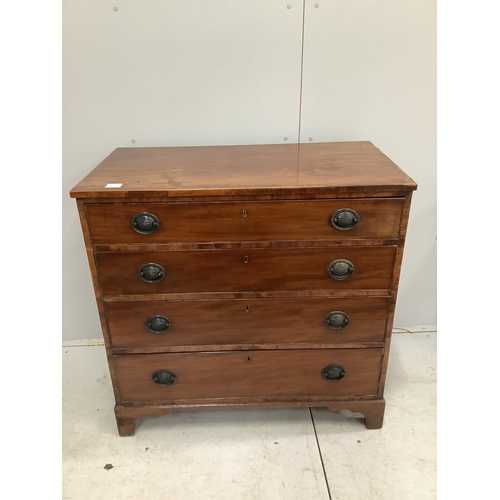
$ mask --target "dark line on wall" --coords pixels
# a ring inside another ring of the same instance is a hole
[[[303,15],[302,24],[302,33],[301,52],[301,56],[300,79],[299,102],[299,117],[298,136],[298,140],[299,146],[301,141],[301,126],[302,104],[302,97],[303,75],[304,51],[304,45],[305,23],[305,16],[306,0],[303,0],[303,10],[302,17]]]
[[[329,500],[332,500],[332,498],[330,490],[326,472],[324,464],[321,450],[319,442],[315,425],[314,418],[312,412],[312,410],[309,406],[309,410],[311,418],[315,436],[318,449],[321,463],[328,494]]]

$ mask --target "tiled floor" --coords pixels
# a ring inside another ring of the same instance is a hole
[[[114,404],[104,347],[63,347],[63,499],[124,499],[235,500],[295,500],[337,499],[362,500],[430,500],[436,498],[436,333],[428,334],[396,334],[393,338],[385,395],[387,403],[384,426],[381,430],[366,430],[361,420],[349,412],[336,413],[323,409],[259,410],[174,413],[164,417],[154,417],[138,422],[136,436],[127,438],[118,437],[113,411]]]

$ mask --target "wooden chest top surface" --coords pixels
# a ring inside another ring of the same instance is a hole
[[[360,196],[403,193],[417,189],[417,184],[393,162],[369,141],[304,144],[184,147],[117,148],[78,184],[70,192],[72,198],[108,198],[118,199],[160,197],[250,195],[278,195],[302,196],[312,193],[333,194],[354,193]],[[121,187],[105,188],[109,184],[121,184]]]

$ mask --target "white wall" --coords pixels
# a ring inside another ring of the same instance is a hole
[[[420,186],[413,196],[394,325],[433,325],[437,324],[436,301],[436,243],[437,226],[436,149],[436,8],[434,0],[306,0],[301,140],[308,143],[310,136],[315,141],[370,140],[414,179]]]
[[[63,0],[63,339],[102,337],[75,201],[69,198],[68,191],[116,147],[276,143],[298,142],[303,8],[303,0],[209,0]],[[436,324],[436,284],[435,78],[435,1],[306,0],[301,133],[302,141],[370,140],[420,183],[413,204],[396,317],[396,325]]]

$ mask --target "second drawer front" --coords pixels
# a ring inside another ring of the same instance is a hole
[[[353,342],[383,342],[388,310],[388,298],[371,298],[305,299],[212,300],[208,301],[164,301],[109,303],[105,305],[107,319],[113,347],[126,348],[203,345],[252,344],[330,343]]]
[[[349,247],[292,249],[176,251],[166,252],[95,253],[100,284],[104,295],[122,295],[211,292],[249,292],[313,290],[364,289],[389,289],[397,246],[381,247]],[[347,260],[353,264],[354,271],[347,279],[337,280],[330,278],[327,269],[330,263],[339,260]],[[163,267],[164,273],[160,281],[151,283],[143,281],[139,276],[140,267],[150,263]]]
[[[283,397],[318,396],[328,398],[376,395],[378,387],[383,349],[328,349],[323,350],[266,351],[162,354],[158,355],[125,355],[113,356],[122,402],[135,402],[166,403],[194,399],[234,397]],[[322,374],[324,369],[333,365],[340,367],[345,374],[340,380],[326,380]],[[155,373],[165,382],[174,382],[169,385],[157,385],[153,379]]]

